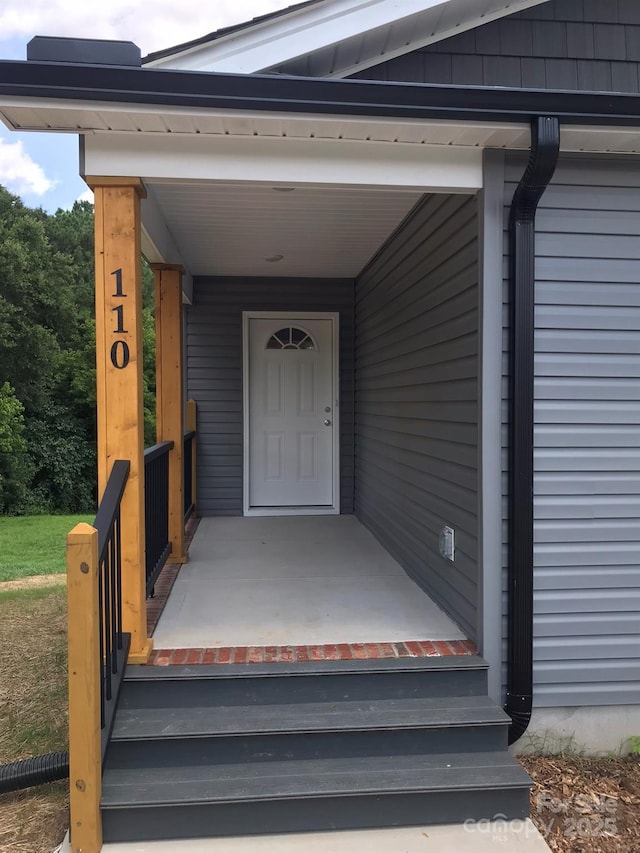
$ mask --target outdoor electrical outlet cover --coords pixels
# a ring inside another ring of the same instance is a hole
[[[446,525],[442,530],[439,537],[439,549],[442,556],[453,562],[455,558],[455,538],[454,529]]]

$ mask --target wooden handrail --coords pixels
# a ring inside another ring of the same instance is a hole
[[[67,536],[68,664],[69,714],[69,752],[71,836],[72,851],[86,853],[99,853],[102,846],[102,830],[100,810],[102,767],[100,689],[102,663],[100,651],[98,584],[99,561],[98,556],[98,531],[87,523],[79,523]]]

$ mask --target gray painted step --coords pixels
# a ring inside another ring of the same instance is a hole
[[[156,767],[253,762],[270,762],[294,758],[300,760],[343,758],[357,758],[394,755],[401,756],[463,752],[505,751],[507,744],[507,727],[499,725],[433,728],[395,729],[391,726],[384,730],[346,730],[339,732],[304,732],[260,735],[175,738],[112,742],[108,750],[106,769],[124,769],[138,767]]]
[[[474,752],[506,749],[509,717],[487,697],[468,697],[391,699],[322,703],[304,702],[300,703],[222,707],[120,709],[116,717],[112,741],[109,747],[107,767],[162,766],[173,763],[215,764],[248,761],[272,761],[293,757],[298,759],[400,755],[452,752]]]
[[[503,814],[508,819],[521,819],[529,815],[529,779],[507,753],[469,755],[421,756],[309,761],[290,761],[211,768],[173,767],[105,774],[103,794],[103,831],[105,841],[209,837],[290,831],[308,831],[455,822]]]
[[[486,662],[475,656],[444,658],[420,658],[233,666],[128,667],[103,776],[103,829],[105,841],[129,841],[407,825],[429,822],[443,823],[494,817],[522,818],[527,816],[530,780],[506,750],[508,718],[486,695]]]
[[[103,809],[103,837],[105,842],[142,841],[170,839],[208,838],[290,832],[314,832],[368,828],[383,828],[430,824],[462,823],[467,820],[479,821],[488,816],[498,815],[507,820],[522,820],[529,816],[529,793],[527,789],[510,788],[506,790],[442,791],[381,796],[374,794],[370,795],[216,804],[194,804],[165,808],[139,806],[121,810]]]
[[[529,779],[519,764],[506,751],[502,753],[457,753],[444,755],[390,756],[320,760],[297,760],[270,762],[251,762],[231,765],[179,766],[123,769],[104,773],[102,808],[152,805],[163,806],[183,804],[236,802],[321,797],[393,794],[451,790],[461,790],[529,788]]]
[[[479,655],[439,655],[434,656],[369,659],[327,660],[300,662],[257,663],[239,664],[151,666],[147,665],[129,665],[125,674],[125,681],[147,681],[191,678],[195,676],[199,678],[225,680],[229,678],[277,677],[281,675],[301,677],[312,675],[319,675],[353,673],[398,672],[452,670],[459,671],[488,670],[488,663]]]
[[[377,699],[366,701],[318,702],[241,706],[146,708],[121,708],[116,719],[112,736],[114,741],[146,739],[241,735],[313,731],[332,732],[368,729],[372,730],[412,728],[428,728],[494,725],[508,725],[510,718],[486,696],[463,697]]]
[[[119,704],[121,708],[202,707],[211,704],[226,706],[320,701],[364,700],[389,698],[466,696],[487,694],[487,663],[477,656],[452,657],[387,659],[376,661],[324,661],[315,663],[200,666],[174,666],[170,667],[142,666],[127,667]]]

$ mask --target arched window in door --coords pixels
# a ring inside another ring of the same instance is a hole
[[[295,327],[288,327],[279,330],[273,334],[267,342],[266,349],[273,350],[316,350],[316,346],[310,335],[302,329]]]

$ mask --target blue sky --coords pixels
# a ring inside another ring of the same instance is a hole
[[[126,39],[136,42],[144,54],[195,38],[222,27],[291,5],[289,0],[217,0],[210,4],[195,0],[183,0],[177,5],[174,0],[91,0],[20,0],[2,0],[0,11],[0,60],[25,60],[27,42],[36,34],[96,38]],[[0,121],[0,183],[19,196],[30,206],[40,206],[49,211],[70,206],[88,190],[78,175],[78,137],[71,134],[18,133],[10,130]]]

